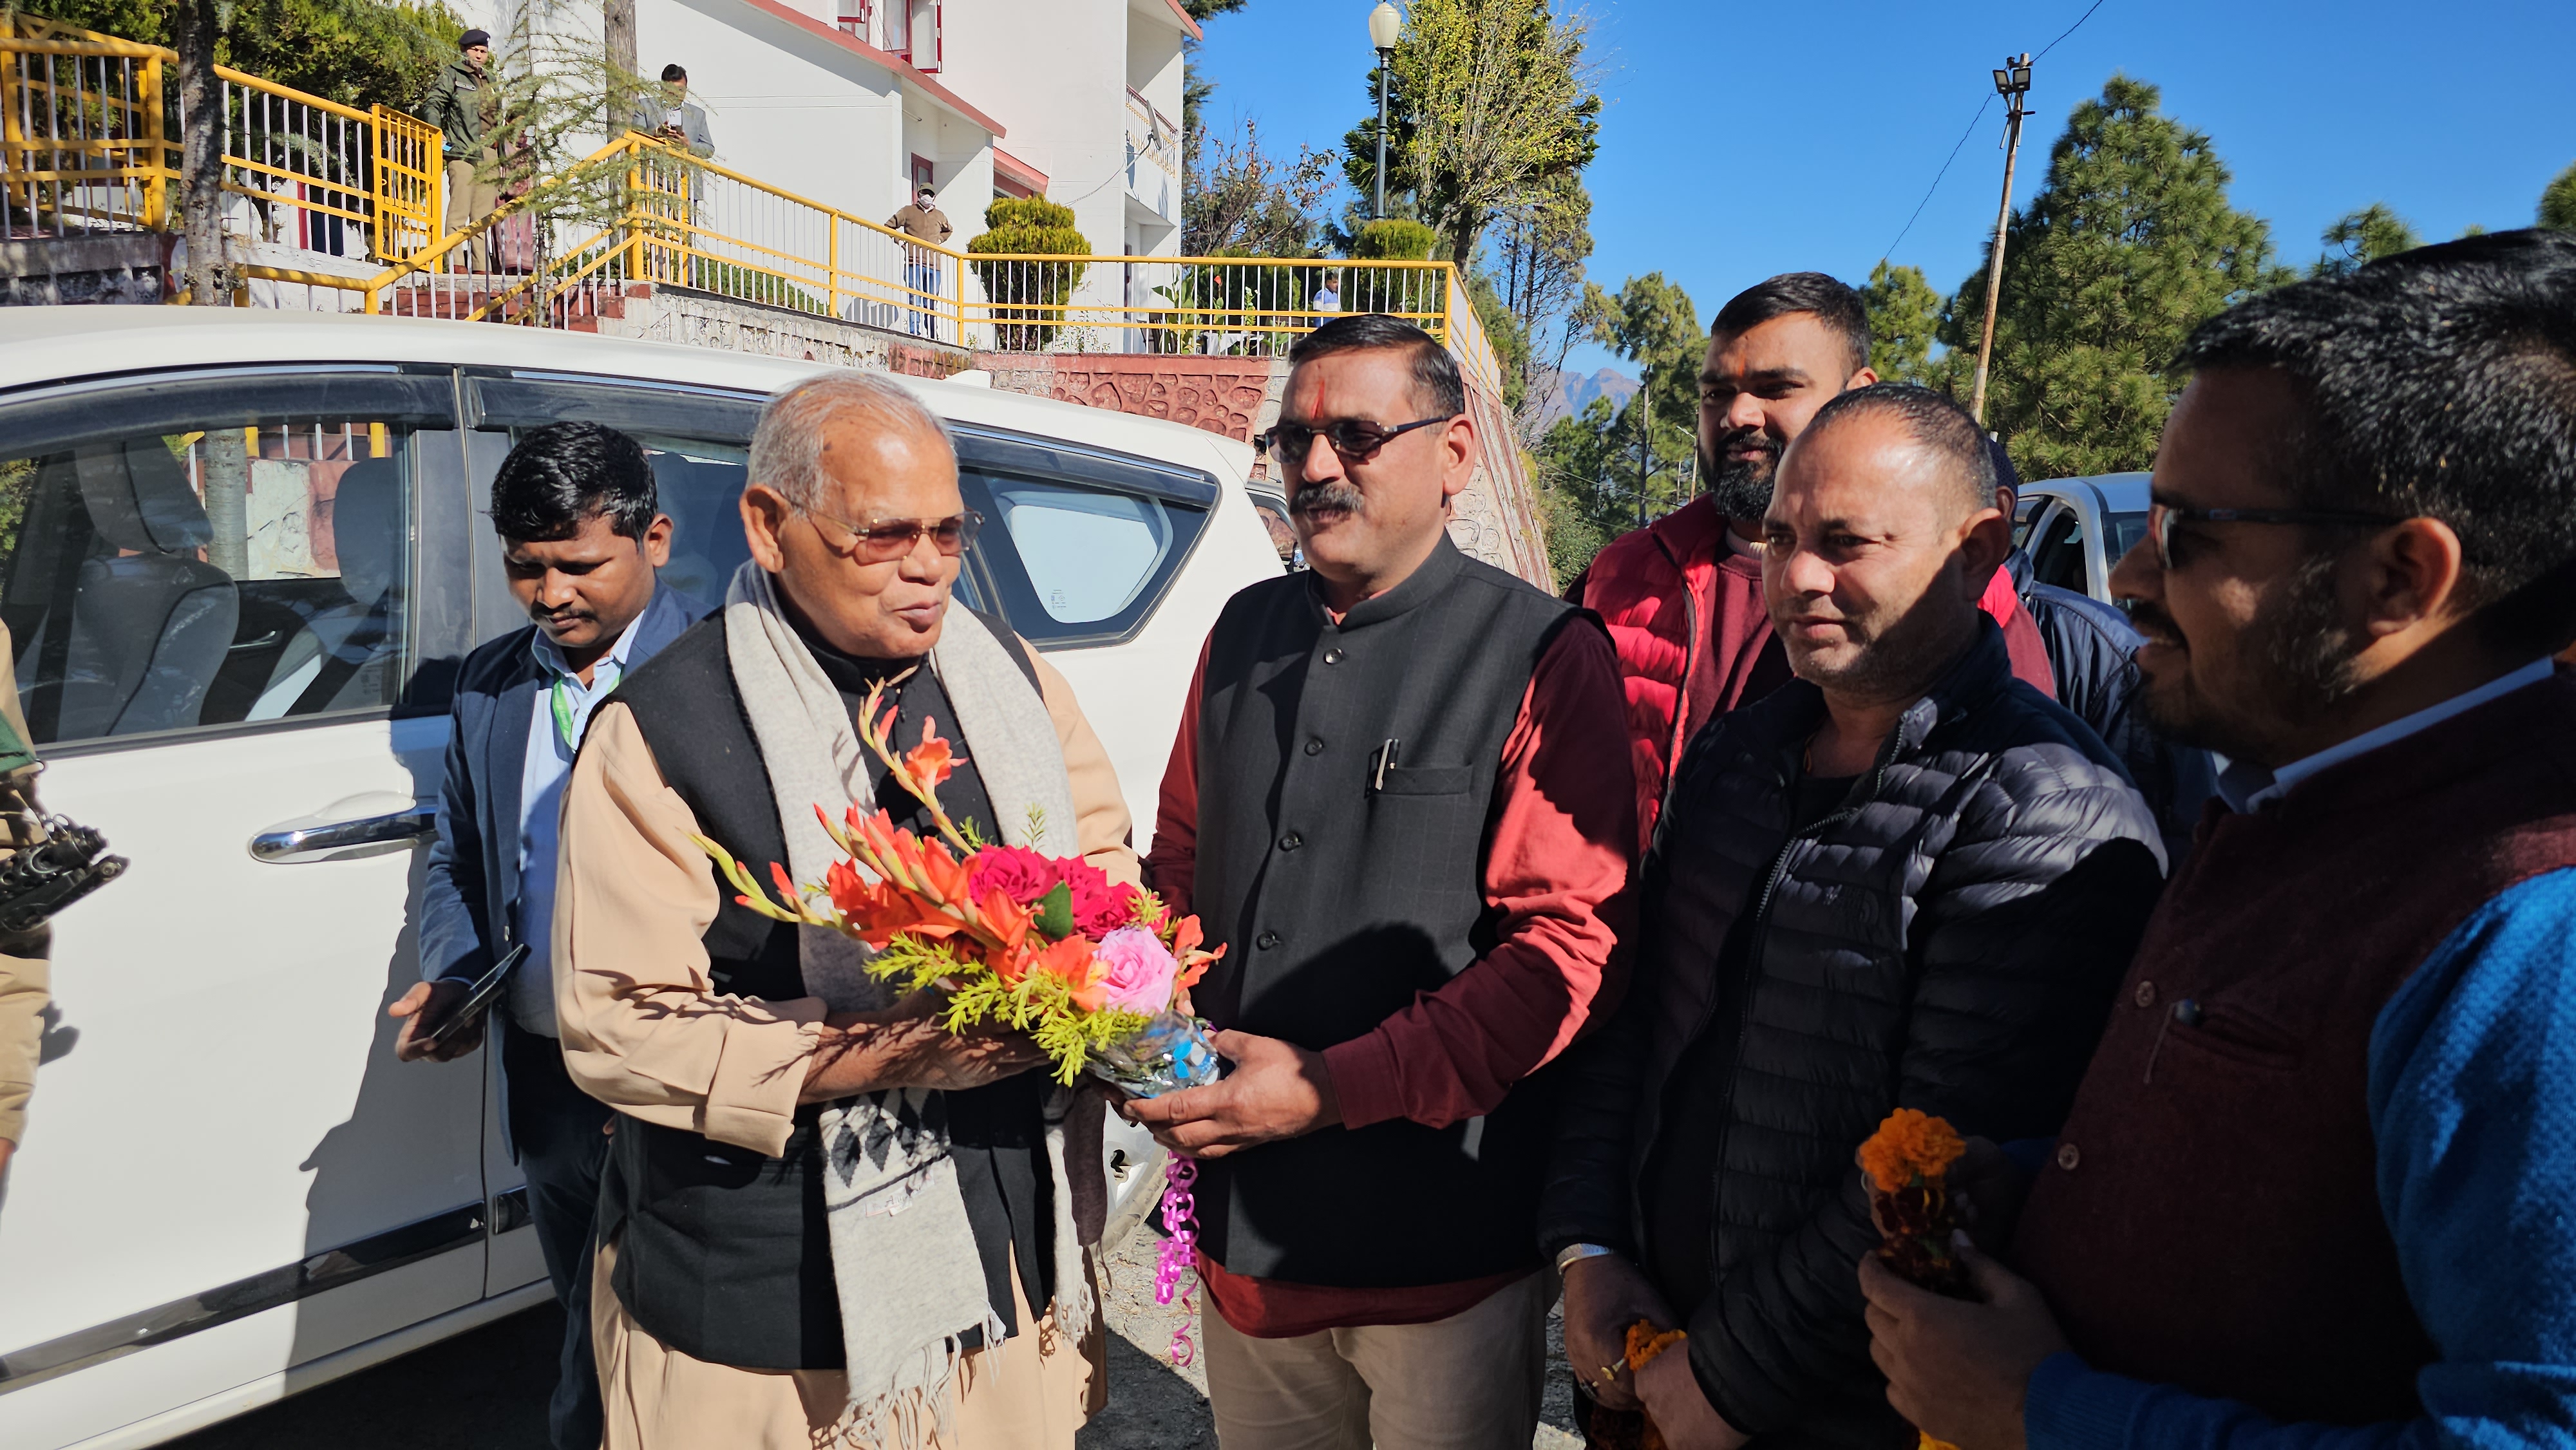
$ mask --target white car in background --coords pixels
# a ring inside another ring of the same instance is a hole
[[[539,1302],[548,1292],[517,1169],[501,1146],[493,1053],[442,1065],[396,1063],[384,1008],[417,978],[414,921],[447,731],[447,685],[470,648],[526,622],[506,590],[487,510],[490,478],[520,432],[577,417],[629,430],[650,449],[676,534],[668,581],[712,608],[746,549],[734,505],[759,404],[816,364],[490,325],[175,308],[0,308],[0,602],[51,808],[100,829],[132,869],[56,920],[48,1032],[27,1134],[0,1196],[0,1444],[17,1449],[151,1445]],[[1005,615],[1070,680],[1120,772],[1142,850],[1196,654],[1226,597],[1281,565],[1243,489],[1250,449],[1200,430],[955,382],[907,382],[956,430],[967,502],[989,521],[958,582],[962,600]],[[1126,1213],[1142,1212],[1159,1186],[1149,1139],[1112,1119],[1108,1152]]]
[[[2018,493],[2015,542],[2030,550],[2035,579],[2112,603],[2108,574],[2146,531],[2151,473],[2140,471],[2050,480],[2026,484]]]

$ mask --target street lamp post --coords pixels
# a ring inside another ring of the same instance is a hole
[[[1992,75],[1997,92],[2008,100],[2007,161],[1997,226],[1987,282],[1982,339],[1972,393],[1972,415],[1982,426],[1990,360],[1996,321],[2001,270],[2003,263],[2015,165],[2024,114],[2024,99],[2031,85],[2031,58],[2028,52],[2007,60],[2006,67],[1993,70]]]
[[[1386,215],[1385,191],[1386,141],[1389,94],[1389,75],[1392,53],[1400,34],[1403,17],[1390,0],[1380,0],[1368,19],[1369,34],[1378,56],[1379,104],[1376,146],[1374,218],[1383,219]]]

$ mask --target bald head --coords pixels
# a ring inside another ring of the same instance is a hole
[[[1807,428],[1812,433],[1869,419],[1911,444],[1930,474],[1952,490],[1953,518],[1997,506],[1999,480],[1990,444],[1970,414],[1943,395],[1913,384],[1880,383],[1840,394],[1819,410]]]
[[[2008,523],[1996,509],[1994,465],[1971,419],[1947,401],[1921,388],[1876,385],[1842,395],[1826,406],[1787,449],[1764,523],[1765,602],[1796,673],[1824,688],[1830,702],[1902,702],[1919,696],[1976,639],[1978,600],[2010,546]]]

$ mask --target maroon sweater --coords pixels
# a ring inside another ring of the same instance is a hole
[[[2412,1311],[2380,1204],[2366,1098],[2370,1037],[2381,1009],[2421,961],[2477,906],[2520,880],[2576,863],[2576,680],[2562,673],[2304,780],[2270,808],[2248,816],[2215,807],[2157,908],[2049,1165],[2032,1193],[2014,1244],[2014,1261],[2046,1293],[2075,1349],[2097,1368],[2246,1403],[2277,1419],[2356,1423],[2418,1416],[2414,1376],[2437,1352]]]

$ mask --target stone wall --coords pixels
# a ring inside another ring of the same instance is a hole
[[[137,233],[0,241],[0,305],[153,304],[161,302],[169,269],[167,237]]]
[[[996,388],[1178,422],[1243,441],[1271,426],[1278,416],[1287,370],[1286,359],[1081,353],[1045,354],[978,352],[974,364],[990,374]],[[1474,479],[1453,503],[1450,536],[1464,552],[1554,592],[1527,466],[1500,401],[1471,384],[1468,403],[1484,449]]]
[[[713,293],[647,283],[626,283],[617,293],[592,299],[589,314],[569,324],[573,330],[817,362],[827,365],[939,379],[972,367],[972,355],[963,348],[853,322],[719,296]]]

